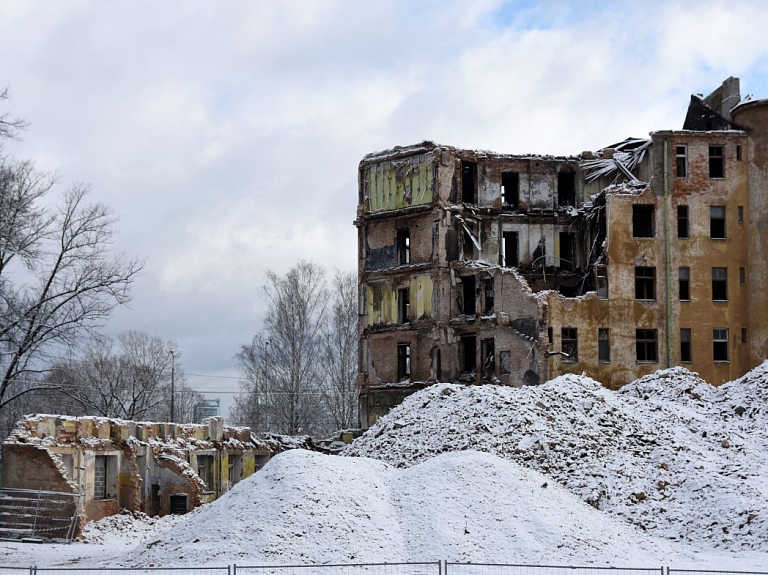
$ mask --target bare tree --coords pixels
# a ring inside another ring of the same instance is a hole
[[[28,127],[28,122],[21,118],[13,117],[6,113],[7,114],[0,115],[0,140],[6,139],[17,140],[20,132]],[[7,100],[10,96],[8,86],[0,92],[0,100]]]
[[[317,433],[326,430],[325,411],[322,402],[322,373],[320,367],[322,330],[328,296],[323,268],[311,262],[301,261],[284,276],[280,276],[271,271],[267,272],[267,284],[262,288],[268,307],[263,333],[247,345],[242,346],[236,358],[250,387],[245,390],[251,397],[241,400],[241,413],[262,413],[266,429],[292,435]],[[261,368],[265,377],[260,381],[258,375]],[[251,406],[242,405],[250,400]]]
[[[175,369],[174,394],[176,401],[176,421],[188,422],[193,420],[195,407],[202,399],[202,395],[188,387],[180,364],[182,353],[176,344],[141,332],[127,331],[118,335],[118,350],[110,339],[95,339],[79,359],[58,360],[51,371],[49,380],[59,393],[48,393],[43,396],[52,399],[58,407],[57,412],[72,415],[96,415],[134,420],[141,419],[170,420],[171,376],[173,365]]]
[[[74,185],[66,192],[57,207],[46,207],[51,203],[47,196],[53,190],[54,178],[36,171],[32,163],[0,156],[0,409],[23,394],[50,386],[44,379],[47,364],[56,353],[89,337],[109,316],[114,307],[130,301],[129,288],[142,266],[138,260],[126,261],[122,255],[109,256],[108,249],[112,242],[114,220],[111,211],[102,204],[87,202],[87,187]],[[0,116],[0,139],[16,139],[27,122],[4,115]],[[6,88],[0,94],[0,101],[8,98]]]
[[[324,398],[335,429],[348,429],[358,426],[358,411],[357,400],[358,396],[357,379],[358,338],[357,327],[357,275],[353,272],[342,272],[337,270],[332,283],[333,306],[324,323],[322,339],[322,365],[324,373]]]

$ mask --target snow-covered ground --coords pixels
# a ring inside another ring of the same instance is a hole
[[[566,376],[538,387],[515,389],[506,387],[439,384],[411,396],[338,457],[298,450],[277,455],[262,471],[244,481],[219,500],[184,517],[154,520],[122,516],[91,524],[82,541],[64,546],[0,543],[0,565],[74,565],[155,566],[422,561],[444,559],[456,561],[615,566],[763,570],[768,563],[768,485],[767,478],[768,363],[739,380],[715,389],[684,369],[664,370],[613,393],[586,377]]]

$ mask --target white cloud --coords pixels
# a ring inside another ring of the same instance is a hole
[[[761,3],[663,2],[613,4],[363,1],[298,2],[167,3],[141,2],[5,2],[0,7],[0,53],[8,55],[0,82],[10,82],[14,97],[8,108],[33,122],[25,142],[6,148],[60,173],[62,180],[91,182],[95,197],[112,206],[120,218],[117,247],[147,258],[146,272],[136,286],[133,310],[122,310],[108,329],[142,328],[188,345],[188,370],[229,370],[236,347],[258,329],[264,306],[258,295],[266,270],[285,271],[301,257],[352,270],[356,265],[356,168],[364,153],[428,139],[448,144],[514,153],[574,154],[656,129],[680,127],[690,93],[712,90],[728,75],[742,75],[742,91],[768,97],[767,50],[763,37],[768,15]]]

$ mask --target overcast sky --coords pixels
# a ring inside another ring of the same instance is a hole
[[[283,273],[303,257],[329,268],[356,269],[357,164],[366,153],[424,140],[507,153],[577,154],[655,130],[681,128],[690,93],[708,93],[730,75],[741,77],[742,96],[768,97],[768,2],[618,2],[380,1],[126,2],[0,0],[0,85],[9,85],[12,97],[0,110],[27,118],[32,125],[21,143],[6,146],[6,152],[35,160],[39,169],[58,173],[62,188],[73,181],[91,184],[94,199],[109,205],[119,218],[116,249],[146,259],[145,270],[134,286],[131,307],[117,311],[105,333],[134,329],[180,342],[185,372],[211,377],[189,376],[188,383],[228,402],[238,380],[212,376],[237,376],[232,355],[259,330],[264,311],[260,290],[267,269]]]

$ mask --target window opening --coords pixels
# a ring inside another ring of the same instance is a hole
[[[501,189],[502,209],[513,210],[517,210],[519,202],[519,173],[515,172],[502,172],[501,177]]]
[[[398,380],[401,381],[409,379],[411,374],[411,347],[409,342],[398,343],[397,353],[398,365]]]
[[[725,206],[710,206],[710,237],[714,239],[722,239],[726,238],[726,231],[725,210]]]
[[[690,301],[690,268],[686,267],[680,267],[679,270],[679,299],[682,301]]]
[[[475,276],[463,276],[461,280],[463,303],[463,313],[466,315],[474,315],[476,312]]]
[[[494,280],[495,279],[491,278],[484,281],[484,312],[487,316],[494,312],[494,303],[495,295],[494,284]]]
[[[598,298],[603,299],[608,299],[608,281],[607,266],[596,266],[596,276],[597,294]]]
[[[409,323],[410,319],[409,307],[410,305],[410,292],[409,288],[398,289],[398,323],[403,324]]]
[[[577,328],[561,328],[561,351],[564,355],[562,361],[569,363],[574,363],[578,362],[578,347]]]
[[[503,251],[501,264],[507,267],[517,267],[519,262],[518,255],[518,233],[509,231],[502,232],[503,244]]]
[[[553,329],[552,327],[548,327],[547,330],[548,340],[550,349],[553,343]]]
[[[188,510],[188,503],[187,505],[188,498],[186,494],[176,494],[170,496],[170,514],[177,515],[186,514]]]
[[[633,237],[654,237],[654,206],[650,205],[640,205],[636,204],[632,206],[633,210]]]
[[[205,491],[214,491],[213,471],[214,457],[211,455],[197,455],[197,470],[199,476],[205,484]]]
[[[636,342],[637,362],[658,362],[658,357],[657,334],[657,329],[636,329]]]
[[[741,342],[743,345],[747,344],[747,329],[748,328],[744,327],[742,328],[741,329]]]
[[[724,165],[723,146],[709,146],[709,177],[717,179],[724,178]]]
[[[478,248],[476,244],[478,238],[476,225],[471,223],[463,225],[463,256],[465,260],[473,260],[478,258],[477,252]]]
[[[687,178],[687,146],[683,145],[676,145],[676,176],[679,178]]]
[[[511,375],[511,352],[507,350],[507,351],[499,351],[500,367],[500,375]]]
[[[746,282],[746,272],[744,267],[740,267],[739,270],[739,278],[740,284],[745,284]]]
[[[712,297],[713,301],[725,301],[728,299],[727,294],[727,268],[712,268]]]
[[[575,234],[564,232],[559,233],[560,256],[559,263],[559,267],[564,270],[573,270],[575,266]]]
[[[691,328],[680,328],[680,358],[681,362],[691,363],[692,359],[691,334]]]
[[[743,223],[744,219],[743,215],[744,213],[743,206],[738,206],[737,209],[737,220],[739,224]]]
[[[481,353],[483,369],[483,379],[491,379],[495,374],[495,360],[494,339],[492,338],[481,340]]]
[[[727,328],[717,328],[713,330],[713,357],[715,362],[725,362],[729,361],[728,330]]]
[[[741,145],[737,145],[736,148],[736,157],[737,161],[742,161],[742,147]]]
[[[610,349],[609,330],[606,328],[598,328],[598,361],[602,363],[610,363]]]
[[[637,300],[655,300],[655,268],[651,267],[635,267],[635,296]]]
[[[95,456],[94,481],[94,499],[107,499],[106,488],[106,456]]]
[[[688,210],[688,205],[680,205],[677,209],[677,215],[678,217],[677,222],[678,238],[689,238]]]
[[[474,372],[476,368],[476,337],[473,335],[466,335],[461,337],[463,362],[463,373],[469,373]]]
[[[410,264],[410,234],[408,228],[397,229],[397,249],[398,265]]]
[[[561,206],[575,206],[575,174],[572,172],[558,172],[558,204]]]
[[[477,164],[475,163],[462,160],[461,162],[462,176],[462,202],[467,203],[476,203]]]

